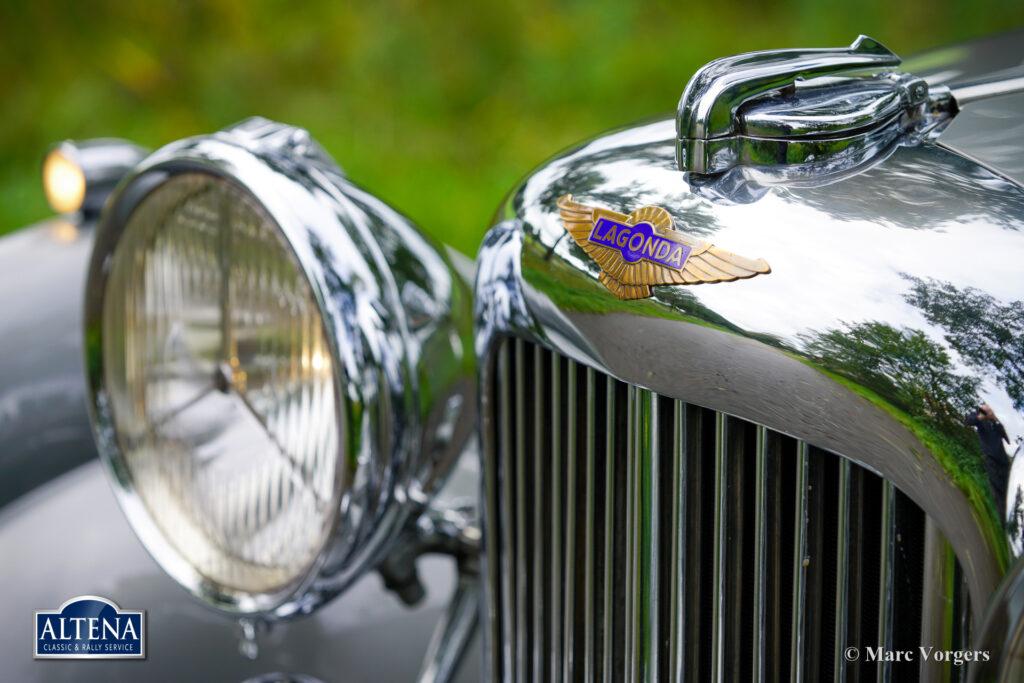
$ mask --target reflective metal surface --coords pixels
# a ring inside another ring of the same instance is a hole
[[[477,660],[465,658],[466,650],[477,633],[476,628],[480,613],[480,589],[479,576],[460,574],[456,588],[445,612],[440,618],[424,658],[424,663],[417,679],[418,683],[448,683],[453,680],[460,668],[472,670],[481,663]]]
[[[1024,29],[1016,28],[1005,32],[970,41],[943,46],[910,56],[904,61],[903,66],[906,70],[922,76],[931,84],[942,83],[954,89],[963,85],[1002,80],[1007,77],[1024,75],[1020,54],[1020,47],[1024,34]]]
[[[846,662],[847,646],[956,649],[965,646],[946,625],[966,606],[947,602],[939,614],[924,609],[931,599],[930,567],[949,565],[950,550],[940,533],[931,544],[923,542],[931,527],[918,506],[865,468],[771,430],[614,380],[521,338],[499,340],[483,395],[491,397],[492,410],[483,415],[483,428],[497,448],[488,454],[497,467],[483,493],[499,513],[490,553],[501,558],[487,586],[497,605],[498,639],[489,652],[504,680],[819,680],[875,674],[913,681],[924,669],[912,662],[893,667]],[[523,581],[537,562],[566,569],[543,573],[538,581]],[[590,541],[594,525],[611,515],[603,543]],[[545,613],[557,616],[535,631],[530,626]],[[577,636],[591,626],[604,635],[599,639]],[[511,536],[501,522],[510,516],[516,521]],[[533,668],[533,656],[551,664],[551,668]],[[582,452],[573,433],[587,436]]]
[[[677,158],[680,170],[703,174],[719,173],[744,164],[770,166],[812,164],[820,172],[831,172],[866,162],[896,142],[898,136],[933,127],[956,110],[945,90],[939,87],[929,102],[929,84],[917,76],[890,71],[901,64],[900,58],[875,40],[862,35],[848,48],[762,51],[718,59],[701,68],[689,82],[679,104],[677,116]]]
[[[1024,93],[1003,95],[965,104],[959,113],[938,138],[938,143],[971,158],[1019,184],[1024,184]],[[1018,79],[1024,85],[1024,76]]]
[[[974,473],[981,457],[974,435],[960,425],[963,414],[985,397],[1012,436],[1024,432],[1024,423],[1017,410],[1022,382],[1009,365],[995,363],[960,334],[953,304],[961,302],[974,321],[973,339],[1015,328],[1013,313],[1024,297],[1016,273],[1023,254],[1024,196],[1019,188],[974,163],[933,145],[900,148],[883,164],[834,185],[814,188],[774,186],[749,204],[732,204],[690,192],[685,177],[673,167],[672,124],[665,120],[592,141],[545,166],[522,185],[499,216],[507,219],[483,248],[478,282],[479,352],[486,349],[493,324],[532,335],[586,363],[628,381],[755,421],[850,457],[891,480],[935,517],[965,564],[975,569],[973,590],[990,593],[1007,562],[1007,552],[984,480]],[[593,203],[627,214],[635,205],[658,204],[695,235],[763,256],[774,266],[771,276],[713,286],[657,288],[650,303],[619,303],[596,282],[600,270],[562,230],[555,201],[569,190]],[[928,362],[901,371],[899,358]],[[942,382],[929,386],[925,372],[939,373]],[[485,295],[512,278],[503,295]]]
[[[474,407],[467,290],[445,259],[404,217],[350,182],[305,131],[255,118],[218,134],[184,140],[163,148],[140,165],[112,199],[97,234],[85,305],[86,364],[97,443],[107,460],[118,497],[130,521],[158,561],[183,585],[218,607],[239,612],[264,612],[273,619],[311,611],[383,559],[409,521],[414,520],[444,481],[472,428]],[[255,197],[285,236],[311,287],[331,353],[339,417],[347,426],[348,437],[337,453],[343,487],[332,534],[307,575],[270,595],[230,595],[194,572],[161,537],[135,494],[129,472],[120,466],[104,379],[101,326],[109,258],[135,205],[158,185],[185,172],[219,176]]]
[[[978,648],[989,653],[989,658],[969,665],[970,681],[996,681],[1003,683],[1021,680],[1024,675],[1024,559],[1019,559],[1008,574],[999,591],[993,598],[987,618],[979,633]]]
[[[677,170],[674,121],[664,120],[633,127],[589,141],[544,164],[509,195],[480,251],[477,284],[477,354],[484,359],[504,334],[532,340],[625,383],[750,421],[840,455],[878,475],[919,506],[953,548],[970,595],[971,617],[955,627],[961,635],[980,623],[987,602],[1011,560],[1006,536],[984,468],[979,438],[962,420],[982,402],[990,404],[1011,438],[1024,433],[1024,377],[1020,373],[1024,289],[1018,267],[1024,260],[1024,193],[1018,185],[970,159],[926,140],[911,140],[869,165],[825,184],[758,178],[739,189],[713,186]],[[600,268],[563,228],[557,200],[568,193],[578,202],[627,215],[641,206],[664,206],[679,229],[741,253],[760,255],[773,266],[771,275],[711,286],[654,287],[651,300],[620,302],[599,283]],[[502,625],[493,623],[489,648],[502,647]],[[491,460],[485,443],[485,472],[501,472],[501,460]],[[485,535],[494,540],[493,511],[486,507]],[[890,610],[885,604],[872,608],[884,626]],[[491,596],[488,615],[506,614]],[[687,642],[692,634],[680,628],[672,642]],[[610,533],[629,533],[613,520]],[[855,582],[846,576],[846,591],[856,591]],[[898,581],[900,576],[886,573],[879,580]]]
[[[901,62],[896,55],[876,41],[862,35],[847,49],[794,49],[748,53],[716,60],[702,67],[689,82],[680,101],[677,123],[680,140],[705,140],[727,136],[735,131],[733,117],[738,106],[750,98],[805,76],[818,76],[847,71],[894,68]]]
[[[999,35],[941,48],[909,57],[903,67],[920,75],[930,84],[947,84],[960,110],[948,127],[942,132],[939,143],[975,160],[1020,184],[1024,182],[1024,171],[1021,167],[1024,151],[1020,127],[1024,110],[1019,92],[1024,85],[1024,69],[1019,48],[1024,42],[1024,30],[1019,29]]]
[[[942,143],[984,163],[1017,182],[1022,180],[1020,136],[1024,68],[1011,57],[1024,37],[1019,32],[1001,38],[949,47],[910,58],[901,73],[892,70],[901,64],[900,58],[872,39],[862,36],[848,48],[762,51],[714,60],[698,71],[690,81],[679,104],[677,116],[677,161],[681,170],[702,174],[715,174],[746,166],[746,172],[717,185],[736,184],[742,176],[761,173],[777,179],[803,179],[808,183],[830,183],[882,160],[899,144],[917,144],[920,138],[942,135]],[[1005,54],[992,55],[993,46],[1003,45]]]
[[[1011,77],[996,80],[988,80],[971,84],[965,84],[952,89],[950,92],[960,108],[976,101],[1024,92],[1024,76]]]

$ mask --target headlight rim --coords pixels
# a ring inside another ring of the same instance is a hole
[[[395,282],[389,280],[383,257],[372,241],[350,233],[330,191],[314,182],[314,165],[286,145],[261,150],[251,139],[230,131],[174,142],[146,159],[119,184],[98,224],[87,283],[84,314],[86,370],[90,412],[97,442],[115,494],[132,528],[159,565],[189,592],[217,608],[233,614],[283,618],[309,610],[339,592],[380,554],[370,541],[377,536],[352,527],[346,511],[364,496],[368,515],[394,496],[395,477],[384,477],[378,490],[353,491],[353,481],[360,453],[372,452],[376,443],[366,443],[363,433],[382,410],[407,434],[415,415],[407,410],[409,379],[407,334]],[[335,474],[335,498],[329,532],[310,567],[277,590],[255,594],[219,585],[201,574],[163,535],[134,487],[117,442],[104,377],[102,314],[114,252],[136,207],[167,180],[182,173],[203,173],[233,184],[266,212],[310,287],[332,359],[336,422],[343,427]],[[311,238],[329,233],[334,248],[340,239],[359,252],[363,259],[346,258],[344,269],[332,269],[329,254],[318,260]],[[401,437],[386,445],[388,462],[408,461],[408,444]],[[392,318],[367,322],[366,309],[393,311]],[[336,278],[333,290],[327,278]],[[347,448],[355,442],[355,453]]]

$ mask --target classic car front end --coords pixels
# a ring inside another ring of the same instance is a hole
[[[423,238],[408,220],[352,183],[305,131],[259,119],[175,143],[121,169],[94,231],[85,205],[64,248],[84,277],[84,312],[53,322],[52,338],[84,346],[84,386],[52,392],[82,397],[114,497],[93,461],[39,488],[0,512],[0,544],[34,550],[3,556],[9,623],[77,595],[98,595],[148,612],[148,663],[33,661],[17,628],[5,629],[0,650],[18,678],[137,677],[297,680],[478,680],[505,681],[580,680],[1017,680],[1024,655],[1023,503],[1013,477],[1006,502],[993,495],[978,438],[962,419],[987,403],[1010,435],[1024,434],[1024,292],[1018,266],[1024,259],[1021,34],[1012,34],[902,60],[865,36],[847,48],[771,51],[715,60],[691,78],[676,113],[590,139],[545,163],[515,187],[498,211],[473,267]],[[0,251],[52,248],[45,225],[0,243]],[[36,364],[31,382],[66,388],[68,367]],[[12,366],[33,353],[31,339],[5,342]],[[84,424],[84,409],[71,401],[53,426]],[[64,307],[81,292],[70,286],[50,295]],[[76,431],[67,440],[87,457],[93,450]],[[46,453],[46,441],[22,449],[30,459]]]

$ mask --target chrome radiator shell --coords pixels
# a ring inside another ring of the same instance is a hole
[[[926,410],[878,393],[846,365],[826,362],[814,345],[830,335],[841,338],[875,322],[900,335],[920,334],[949,360],[954,372],[976,383],[1013,433],[1024,429],[1006,384],[991,371],[961,359],[943,327],[911,300],[916,287],[982,293],[1004,307],[1024,299],[1016,267],[1024,256],[1024,194],[1019,186],[956,154],[933,144],[902,147],[871,169],[831,185],[742,182],[738,188],[709,187],[675,170],[672,121],[661,120],[625,129],[580,145],[543,165],[509,195],[477,257],[476,348],[486,389],[499,340],[513,336],[555,351],[578,364],[640,390],[737,418],[836,455],[886,482],[921,509],[934,528],[925,537],[947,539],[962,570],[971,609],[962,630],[977,629],[989,599],[1008,566],[1012,552],[982,479],[935,440]],[[652,299],[635,302],[619,302],[596,281],[600,269],[569,237],[559,218],[556,199],[570,192],[577,201],[626,214],[642,206],[663,206],[671,215],[677,228],[740,253],[765,257],[773,272],[750,280],[697,286],[656,287]],[[518,639],[502,637],[509,624],[492,590],[489,609],[490,663],[512,661]],[[484,492],[497,491],[510,471],[484,458]],[[499,556],[492,515],[488,522],[487,563],[494,564]],[[978,242],[992,245],[981,268],[971,250]],[[493,399],[482,392],[484,439]],[[510,672],[500,667],[489,672],[494,680],[504,680]]]

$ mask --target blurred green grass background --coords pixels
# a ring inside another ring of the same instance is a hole
[[[7,2],[0,11],[0,234],[49,215],[38,178],[41,159],[48,144],[64,138],[124,137],[154,148],[183,136],[209,132],[256,114],[307,128],[356,180],[418,221],[432,235],[472,255],[502,196],[532,167],[570,143],[632,120],[672,110],[693,70],[713,58],[744,51],[782,47],[823,47],[849,44],[859,32],[873,36],[901,55],[1024,25],[1024,4],[1016,0],[924,0],[844,2],[793,0],[772,4],[742,0],[632,4],[607,0],[490,2],[386,0],[371,3],[259,0],[220,0],[213,2],[103,2]]]

